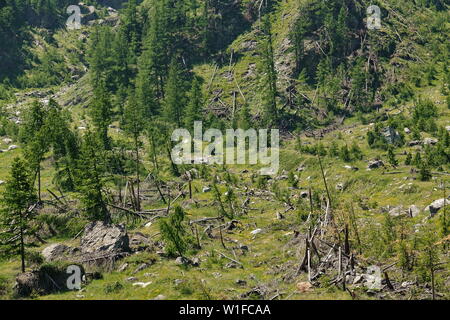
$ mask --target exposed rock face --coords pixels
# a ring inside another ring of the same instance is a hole
[[[62,244],[57,243],[49,246],[45,248],[42,252],[42,254],[46,261],[49,262],[60,260],[62,260],[67,253],[68,253],[70,249],[71,248],[67,246]]]
[[[92,222],[85,227],[84,233],[81,239],[81,251],[83,254],[90,253],[115,253],[126,252],[130,250],[129,245],[129,238],[124,225],[109,225],[103,222]]]
[[[425,208],[425,211],[430,213],[431,217],[434,217],[444,206],[449,206],[450,204],[450,200],[442,198],[442,199],[437,200],[435,201]]]

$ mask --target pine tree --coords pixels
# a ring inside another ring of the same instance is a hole
[[[196,76],[192,82],[192,86],[190,91],[188,95],[189,100],[186,111],[185,122],[185,126],[191,130],[193,130],[194,124],[195,121],[199,121],[203,120],[203,98],[201,90],[201,87],[199,79]]]
[[[48,151],[48,131],[45,122],[48,115],[48,112],[44,105],[37,101],[34,101],[31,106],[25,117],[25,121],[21,133],[21,137],[25,144],[25,156],[36,175],[38,186],[38,198],[41,202],[41,162],[43,161],[45,153]]]
[[[247,103],[244,103],[239,113],[238,118],[237,125],[238,129],[247,130],[251,128],[252,126],[252,118],[250,112],[249,107]]]
[[[405,160],[405,165],[409,166],[410,165],[411,165],[413,160],[412,158],[412,154],[410,153],[408,153]]]
[[[80,199],[85,213],[89,220],[94,221],[103,221],[107,223],[111,221],[110,215],[108,210],[104,193],[105,181],[105,173],[104,152],[102,146],[102,142],[99,141],[98,136],[89,130],[85,133],[81,147],[81,152],[76,172],[77,186],[81,196]]]
[[[157,86],[154,82],[152,75],[151,69],[146,62],[141,62],[138,74],[136,80],[135,90],[136,94],[136,103],[138,103],[143,111],[146,118],[149,119],[153,116],[159,114],[159,105],[155,97],[155,89]],[[146,50],[140,58],[140,62],[146,59]]]
[[[183,210],[180,206],[176,206],[174,212],[170,214],[168,218],[161,220],[160,225],[159,225],[161,234],[166,244],[166,249],[168,254],[172,256],[176,254],[183,258],[189,246],[189,240],[183,222],[185,218],[185,214]]]
[[[347,145],[343,145],[340,150],[340,157],[344,162],[348,162],[352,160],[351,159],[350,150],[349,150]]]
[[[424,163],[423,163],[420,165],[419,176],[420,181],[430,181],[432,177],[432,173],[431,172],[428,164]]]
[[[107,85],[108,90],[113,90],[115,83],[113,75],[114,69],[114,60],[111,48],[114,41],[113,35],[109,27],[103,26],[96,26],[90,36],[88,46],[87,55],[87,59],[90,69],[90,82],[93,89],[95,90],[102,81]]]
[[[396,158],[393,147],[391,145],[388,149],[388,160],[392,167],[393,166],[395,169],[398,165],[398,160]]]
[[[174,59],[171,64],[169,68],[169,76],[165,87],[164,110],[164,117],[167,122],[172,123],[179,127],[183,126],[183,121],[184,109],[186,101],[185,93],[184,88],[185,86],[181,72],[181,70],[176,60]]]
[[[435,272],[437,268],[439,261],[439,257],[438,246],[436,246],[436,242],[438,242],[437,234],[434,229],[428,228],[423,232],[421,237],[419,240],[420,249],[420,253],[418,259],[418,264],[417,271],[422,280],[427,282],[431,282],[432,292],[432,299],[435,300]]]
[[[129,99],[126,105],[124,110],[123,127],[125,131],[133,140],[135,155],[135,169],[137,188],[137,210],[140,210],[140,157],[139,153],[140,145],[140,136],[144,128],[144,117],[145,113],[143,109],[141,104],[137,103],[134,92],[129,93]]]
[[[167,0],[160,0],[155,3],[150,14],[150,25],[147,30],[146,35],[143,41],[143,52],[139,59],[139,69],[140,77],[147,77],[148,81],[151,81],[152,90],[156,98],[162,98],[165,96],[164,87],[167,79],[170,61],[173,53],[172,46],[172,38],[170,34],[169,8],[167,6]]]
[[[123,95],[126,91],[135,75],[135,68],[132,67],[136,62],[135,52],[133,52],[133,47],[127,45],[128,40],[126,34],[125,27],[121,27],[115,35],[114,40],[112,44],[112,76],[114,80],[114,87],[119,94]]]
[[[135,54],[139,54],[139,45],[142,31],[138,19],[137,4],[137,0],[129,0],[126,5],[124,12],[124,16],[121,22],[121,29],[124,33],[126,42],[121,44],[129,49],[129,53],[133,56],[130,61],[132,64],[136,64],[135,58]]]
[[[12,165],[10,178],[7,182],[1,203],[3,207],[1,211],[0,220],[0,240],[2,255],[10,256],[19,254],[21,257],[21,270],[25,273],[25,248],[27,245],[24,238],[33,234],[32,222],[34,218],[33,212],[29,209],[36,200],[35,192],[31,178],[25,162],[19,158],[15,158]]]
[[[74,172],[76,168],[76,162],[79,157],[79,140],[77,134],[70,129],[71,118],[69,114],[61,109],[54,100],[50,100],[48,115],[45,121],[46,132],[48,133],[48,140],[49,148],[52,152],[53,160],[56,172],[52,181],[64,190],[73,191],[75,188]]]
[[[102,79],[97,86],[94,91],[94,97],[90,107],[90,114],[97,133],[99,137],[103,144],[103,148],[108,151],[111,147],[110,139],[108,136],[108,128],[112,121],[112,107],[105,84]]]

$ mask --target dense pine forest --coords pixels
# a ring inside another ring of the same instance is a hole
[[[67,0],[0,0],[0,299],[52,299],[261,300],[446,300],[450,298],[450,83],[449,0],[88,0],[78,3]],[[184,163],[174,160],[174,151],[180,141],[194,148],[207,149],[208,129],[215,133],[238,130],[247,133],[279,130],[280,141],[265,144],[273,156],[279,154],[279,168],[269,175],[261,174],[264,163],[236,163],[234,146],[244,147],[250,160],[257,150],[255,140],[214,139],[216,148],[207,156],[195,157]],[[177,129],[193,136],[200,122],[204,141],[173,139]],[[223,153],[225,162],[210,160]]]

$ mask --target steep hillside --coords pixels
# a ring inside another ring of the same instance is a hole
[[[0,50],[0,186],[2,195],[0,221],[0,298],[76,299],[450,299],[449,235],[450,134],[449,1],[284,0],[274,1],[195,0],[89,1],[80,4],[82,29],[65,28],[67,1],[7,1],[0,4],[0,42],[9,44]],[[176,164],[169,155],[175,144],[170,137],[176,127],[193,131],[194,121],[203,121],[203,129],[280,129],[280,169],[272,176],[258,175],[263,164],[212,164],[202,157],[202,164]],[[66,288],[66,270],[70,265],[81,266],[86,274],[80,289]],[[373,4],[381,9],[380,28],[368,28],[374,16],[366,10]],[[16,216],[23,215],[26,251],[21,249]],[[107,241],[95,237],[105,233]]]

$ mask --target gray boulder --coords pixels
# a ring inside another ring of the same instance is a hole
[[[59,243],[55,243],[47,247],[42,251],[42,255],[47,262],[50,262],[64,259],[65,254],[69,253],[70,247],[67,246]]]
[[[368,169],[376,169],[382,167],[384,167],[385,166],[383,162],[384,161],[378,160],[374,160],[369,162]]]
[[[435,201],[425,208],[425,211],[430,213],[430,216],[433,217],[445,206],[443,205],[447,206],[450,205],[450,201],[447,199],[442,198],[442,199],[437,200]]]
[[[426,145],[436,145],[438,142],[438,140],[433,138],[425,138],[423,143]]]
[[[408,212],[409,216],[413,218],[418,216],[420,214],[420,210],[417,206],[413,205],[412,205],[408,208]]]
[[[116,253],[127,252],[130,250],[129,245],[129,238],[126,229],[124,225],[113,225],[98,221],[99,222],[92,222],[85,227],[84,233],[81,239],[81,251],[83,254],[100,253]]]
[[[389,215],[393,217],[397,217],[405,215],[406,212],[405,211],[403,207],[404,206],[397,206],[399,207],[395,207],[389,211]]]

